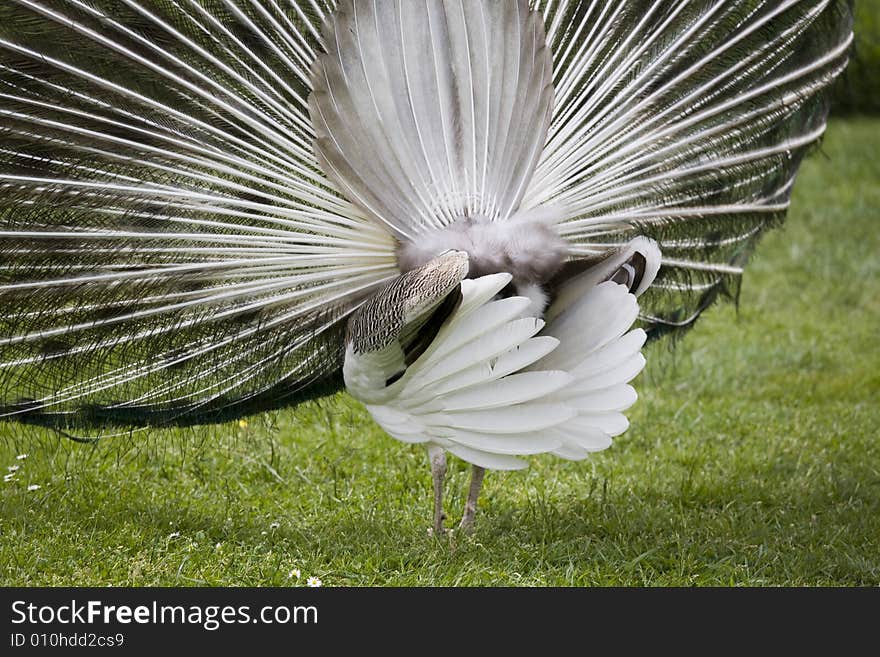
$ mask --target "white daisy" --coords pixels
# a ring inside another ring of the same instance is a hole
[[[32,484],[27,487],[28,492],[29,491],[35,491],[40,489],[41,485],[36,484]]]
[[[288,574],[288,578],[293,578],[300,579],[301,575],[301,570],[297,568],[291,570]]]
[[[322,579],[313,576],[308,578],[307,582],[307,586],[312,587],[322,587]]]

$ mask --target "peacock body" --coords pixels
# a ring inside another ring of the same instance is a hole
[[[464,523],[470,525],[483,468],[521,468],[523,455],[547,452],[575,460],[606,446],[628,426],[623,411],[636,400],[629,381],[641,370],[644,340],[685,331],[717,298],[736,296],[743,267],[763,232],[784,219],[799,163],[826,128],[828,87],[845,67],[852,40],[850,11],[838,0],[482,0],[179,0],[2,0],[0,18],[0,417],[78,434],[122,427],[213,423],[298,402],[347,387],[394,438],[427,444],[435,479],[435,529],[442,529],[439,497],[447,450],[476,466]]]

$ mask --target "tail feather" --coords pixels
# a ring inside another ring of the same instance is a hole
[[[277,4],[243,3],[42,2],[7,2],[0,10],[0,356],[0,415],[75,429],[96,424],[201,422],[277,405],[341,386],[342,329],[346,316],[377,287],[395,275],[392,238],[369,221],[327,182],[312,152],[313,133],[308,115],[309,69],[320,47],[318,27],[333,7],[319,1],[285,12]]]

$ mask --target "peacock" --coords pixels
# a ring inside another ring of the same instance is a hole
[[[74,438],[142,427],[206,425],[291,406],[347,388],[392,438],[426,446],[434,487],[433,532],[444,532],[443,490],[447,453],[472,465],[472,478],[460,526],[471,529],[485,469],[518,469],[537,453],[577,461],[609,446],[629,426],[624,412],[637,400],[631,382],[643,367],[645,341],[682,335],[716,299],[736,299],[743,268],[764,232],[783,222],[799,165],[826,129],[829,87],[846,66],[852,42],[851,8],[839,0],[3,0],[0,4],[0,412],[3,421],[45,426]]]

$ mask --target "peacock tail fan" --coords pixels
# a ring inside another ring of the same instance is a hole
[[[0,11],[2,150],[2,236],[0,240],[0,370],[3,412],[10,418],[74,429],[131,424],[205,423],[291,404],[340,388],[344,318],[372,289],[394,276],[393,242],[327,185],[314,160],[307,117],[308,67],[318,47],[315,28],[323,17],[315,8],[231,3],[112,3],[5,3]]]
[[[78,432],[111,426],[203,424],[290,405],[340,389],[346,319],[374,292],[399,275],[396,253],[403,235],[412,240],[454,216],[442,199],[393,226],[344,194],[338,179],[326,175],[315,153],[316,132],[309,113],[313,69],[319,54],[335,51],[323,41],[335,3],[324,0],[87,0],[7,0],[0,5],[0,417]],[[652,288],[641,299],[641,323],[651,337],[684,332],[718,297],[736,295],[743,267],[763,232],[784,219],[799,163],[823,133],[828,109],[827,88],[845,66],[852,42],[850,7],[837,0],[632,1],[542,0],[532,3],[552,58],[552,104],[543,151],[531,164],[517,197],[521,212],[550,207],[562,218],[553,227],[569,245],[572,263],[594,260],[641,234],[658,240],[664,263]],[[491,93],[497,81],[490,75],[475,85],[457,85],[458,100]],[[452,14],[474,0],[429,1],[426,6]],[[441,53],[437,34],[421,35],[427,47]],[[434,59],[447,78],[459,63]],[[398,3],[379,0],[372,10],[393,12]],[[466,37],[479,53],[479,31],[468,29]],[[415,200],[422,192],[392,180]],[[504,139],[504,127],[493,126],[493,139]]]

